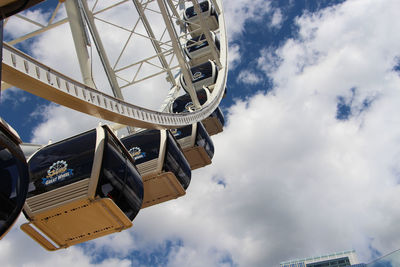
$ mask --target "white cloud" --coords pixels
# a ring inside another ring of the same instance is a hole
[[[280,28],[283,22],[283,17],[282,13],[280,9],[276,9],[273,14],[271,20],[271,24],[270,26],[274,28]]]
[[[250,0],[242,1],[228,0],[230,1],[224,0],[224,11],[228,34],[229,40],[233,40],[240,37],[240,36],[246,29],[246,22],[251,21],[260,21],[267,14],[271,11],[270,1],[260,0]]]
[[[265,48],[260,51],[261,56],[257,59],[257,64],[260,69],[260,70],[264,71],[267,76],[268,76],[277,70],[281,63],[281,59],[277,54],[277,50],[271,47],[267,47],[269,48]]]
[[[39,29],[39,26],[28,22],[28,21],[22,19],[15,16],[8,18],[5,24],[6,25],[4,33],[10,36],[10,38],[15,38],[27,33],[34,31]],[[26,10],[20,14],[29,19],[37,22],[42,25],[46,25],[46,22],[51,14],[43,10],[38,9],[34,10]]]
[[[216,247],[221,251],[228,251],[234,262],[242,266],[275,266],[282,260],[328,253],[353,248],[357,249],[361,259],[365,261],[370,257],[369,245],[384,253],[397,248],[396,222],[399,218],[395,203],[399,202],[398,169],[397,164],[399,157],[399,123],[395,116],[398,112],[399,90],[399,76],[391,71],[400,41],[395,35],[399,5],[396,1],[386,1],[385,5],[370,1],[349,1],[337,7],[315,15],[307,14],[299,19],[300,39],[288,40],[270,61],[271,51],[265,49],[260,62],[275,62],[264,69],[276,84],[274,91],[266,95],[259,94],[244,102],[239,102],[230,109],[229,122],[223,134],[213,138],[216,145],[216,154],[211,167],[194,172],[193,181],[186,197],[164,206],[147,210],[159,219],[178,214],[179,222],[164,220],[165,232],[160,229],[150,238],[165,237],[179,233],[186,245],[184,250],[191,251],[188,247],[195,248],[202,257],[208,259],[209,255],[204,248]],[[357,87],[356,105],[371,96],[377,96],[369,109],[347,121],[336,121],[337,96],[342,95],[347,97],[353,87]],[[186,233],[185,225],[190,225],[196,232]],[[217,184],[215,179],[223,179],[227,187]],[[145,220],[143,212],[137,221]],[[145,229],[140,229],[140,233],[148,233]]]
[[[246,84],[250,84],[252,85],[260,83],[262,80],[262,78],[256,74],[252,72],[249,70],[244,70],[240,72],[237,78],[237,82],[243,83]]]
[[[240,47],[239,45],[235,44],[231,45],[229,45],[228,49],[228,59],[229,69],[232,70],[236,68],[237,64],[239,64],[241,60]]]
[[[21,90],[15,87],[11,87],[3,91],[3,89],[2,88],[1,95],[1,103],[3,103],[9,101],[12,103],[13,108],[16,108],[27,101],[27,97],[23,95]]]
[[[242,35],[246,30],[246,23],[252,21],[258,21],[262,20],[265,15],[270,13],[272,9],[270,5],[270,1],[260,0],[250,0],[242,1],[228,0],[230,1],[224,0],[224,13],[227,30],[228,40],[232,43],[229,47],[229,66],[232,71],[241,60],[240,46],[237,44],[233,44],[233,42],[240,39]]]
[[[36,116],[44,120],[44,123],[38,125],[33,131],[32,143],[42,144],[46,144],[50,141],[55,142],[97,127],[101,123],[105,123],[106,121],[69,109],[55,104],[50,104],[52,105],[39,107],[31,116]]]

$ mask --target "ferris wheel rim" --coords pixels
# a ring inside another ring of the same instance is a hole
[[[174,114],[169,112],[152,110],[125,102],[121,100],[97,91],[62,74],[34,60],[34,59],[7,45],[4,46],[4,60],[5,70],[4,81],[11,84],[17,84],[17,88],[27,86],[15,81],[20,77],[28,75],[30,79],[41,86],[47,86],[49,92],[58,91],[59,96],[53,97],[50,100],[62,105],[105,119],[126,125],[135,126],[146,128],[174,128],[195,123],[206,118],[217,108],[224,94],[226,85],[228,68],[227,53],[227,43],[225,23],[221,0],[212,0],[211,2],[217,6],[220,11],[219,16],[220,52],[220,58],[218,59],[221,63],[214,89],[210,95],[210,99],[199,109],[189,113]],[[116,103],[116,105],[121,105],[122,113],[100,105],[96,107],[94,101],[91,102],[84,97],[80,97],[78,92],[77,95],[78,99],[72,100],[80,103],[65,104],[62,98],[65,97],[65,101],[71,102],[70,98],[74,98],[73,94],[66,94],[67,88],[63,88],[62,82],[64,82],[64,87],[72,86],[82,92],[81,95],[91,95],[96,93],[99,96],[106,98],[112,103]],[[38,71],[38,66],[46,71],[42,72],[48,81],[43,81],[43,77],[35,77],[31,72]],[[175,86],[175,94],[169,94],[170,99],[164,100],[170,104],[177,96],[176,92],[180,88]],[[37,93],[38,90],[29,91],[46,98],[46,96]],[[51,84],[50,80],[56,81]],[[127,109],[124,114],[123,109]]]

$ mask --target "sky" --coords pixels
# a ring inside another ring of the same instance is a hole
[[[221,104],[227,121],[223,133],[213,136],[215,151],[212,165],[194,171],[186,196],[140,211],[129,230],[55,252],[47,252],[19,230],[17,226],[25,221],[23,217],[0,243],[0,261],[3,266],[70,266],[78,263],[82,266],[277,266],[283,261],[355,249],[361,262],[366,262],[400,248],[400,237],[398,233],[400,190],[400,119],[395,115],[400,113],[400,20],[400,2],[396,0],[358,0],[336,1],[286,0],[277,1],[257,0],[223,0],[229,40],[228,94]],[[0,113],[20,134],[26,142],[47,143],[49,139],[58,140],[97,126],[98,120],[39,99],[14,88],[2,92]],[[76,59],[68,47],[73,42],[67,37],[60,38],[59,31],[31,41],[25,49],[55,68],[79,79]],[[137,100],[151,107],[160,102],[150,89],[136,93]],[[20,25],[10,23],[7,27],[16,31]],[[6,29],[6,38],[14,32]],[[60,31],[69,31],[67,26]]]

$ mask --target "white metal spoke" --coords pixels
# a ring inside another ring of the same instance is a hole
[[[56,16],[57,12],[58,12],[61,5],[61,2],[59,2],[56,7],[53,13],[52,14],[52,15],[48,23],[48,25],[52,24],[52,23],[54,20]]]
[[[162,55],[162,50],[159,43],[158,42],[155,38],[155,36],[146,15],[145,15],[143,7],[139,2],[138,0],[131,0],[134,2],[136,9],[138,12],[140,16],[142,22],[145,27],[147,33],[151,39],[152,44],[157,54],[163,68],[167,70],[168,76],[171,83],[172,81],[173,85],[176,85],[175,81],[174,76],[170,70],[168,70],[168,65],[166,60],[163,54]]]
[[[77,1],[73,0],[66,0],[65,3],[66,10],[70,23],[69,23],[71,30],[79,63],[82,76],[84,83],[88,86],[95,88],[95,84],[92,77],[91,59],[87,50],[89,43],[88,37],[86,33],[83,19],[80,13],[80,10]]]
[[[41,28],[43,28],[46,26],[33,20],[27,17],[22,16],[18,14],[15,15],[15,16],[32,24]]]
[[[133,81],[132,81],[128,84],[122,86],[119,88],[123,89],[127,87],[138,83],[149,79],[155,77],[159,75],[167,72],[168,71],[164,70],[153,74],[140,79],[136,79],[137,77],[136,75]],[[177,65],[173,67],[168,68],[171,70],[178,69],[179,67],[179,65]]]
[[[180,67],[188,86],[188,90],[194,105],[198,110],[201,106],[194,88],[191,82],[192,80],[191,74],[189,72],[190,67],[187,63],[183,54],[183,50],[179,41],[178,42],[179,38],[172,23],[171,19],[169,15],[168,10],[163,0],[157,0],[158,4],[163,15],[164,20],[175,50]]]
[[[95,13],[94,10],[95,6],[93,7],[91,11],[92,11],[93,15],[97,15],[113,8],[118,7],[118,6],[123,4],[129,1],[130,0],[125,0],[115,3],[114,4],[102,9],[98,10]]]
[[[120,89],[113,70],[110,64],[99,34],[95,25],[94,18],[87,5],[86,1],[82,1],[78,0],[78,3],[82,3],[83,12],[82,12],[84,16],[92,36],[94,42],[98,51],[102,63],[113,92],[115,97],[120,99],[124,99]]]
[[[15,39],[8,42],[8,44],[13,45],[14,45],[21,42],[33,37],[34,37],[42,33],[64,24],[68,22],[68,21],[66,18],[48,25],[30,33],[24,35],[20,37]]]

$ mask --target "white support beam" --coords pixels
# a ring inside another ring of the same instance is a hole
[[[121,86],[120,88],[123,89],[127,87],[131,86],[138,83],[149,79],[157,76],[166,72],[167,71],[164,70],[157,72],[139,79],[136,79],[139,72],[137,72],[133,80],[133,81],[128,82],[128,83]],[[180,67],[178,65],[176,66],[170,67],[170,70],[176,69]]]
[[[123,99],[123,96],[115,75],[114,71],[111,66],[106,53],[99,34],[96,27],[93,15],[89,9],[86,0],[77,0],[82,6],[82,13],[87,23],[90,32],[92,36],[93,41],[95,44],[98,52],[105,71],[113,92],[114,96],[120,99]]]
[[[215,9],[219,16],[221,13],[221,9],[218,2],[216,1],[218,0],[211,0],[212,3]]]
[[[167,2],[173,14],[177,20],[177,24],[178,24],[182,27],[184,26],[184,22],[177,11],[175,6],[171,0],[167,0]]]
[[[161,64],[163,67],[167,72],[168,77],[168,81],[174,85],[175,87],[176,83],[174,77],[174,76],[169,68],[169,67],[168,63],[163,54],[160,45],[156,39],[153,31],[145,13],[142,4],[137,0],[132,0],[134,4],[142,22],[154,48],[157,54]]]
[[[201,107],[200,103],[198,99],[197,94],[192,83],[192,76],[190,72],[190,67],[187,63],[185,59],[185,55],[183,54],[183,50],[179,41],[179,38],[176,32],[170,17],[167,6],[163,0],[157,0],[159,7],[169,34],[172,41],[173,47],[183,75],[186,83],[188,87],[188,92],[196,109],[200,109]]]
[[[76,0],[65,0],[65,6],[72,34],[76,52],[77,54],[81,72],[83,80],[86,85],[95,89],[95,85],[93,79],[91,64],[91,59],[88,52],[87,47],[88,43],[88,37],[86,34],[84,22],[80,13],[78,4]]]

